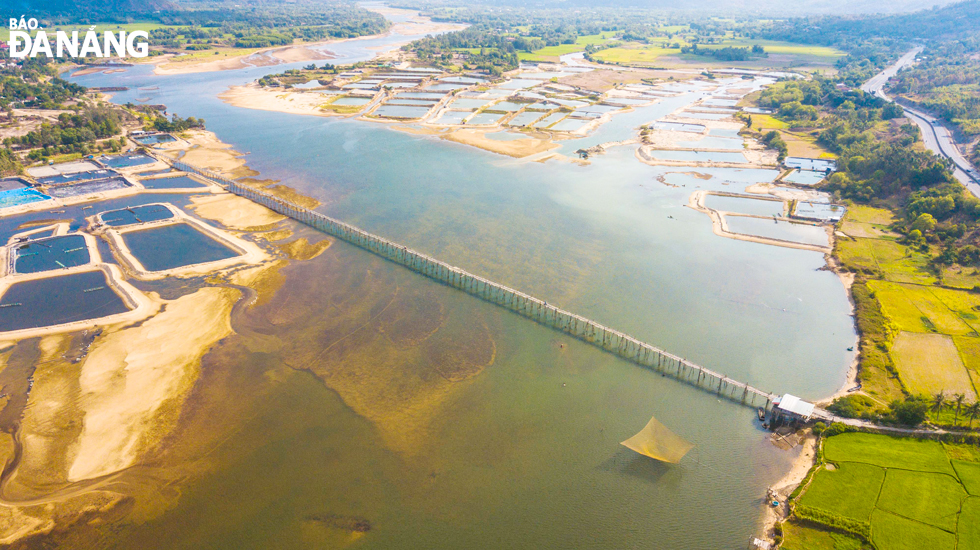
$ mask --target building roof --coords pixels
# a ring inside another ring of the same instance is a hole
[[[803,417],[809,417],[813,414],[815,406],[811,403],[802,400],[798,397],[788,394],[784,394],[776,405],[779,409],[799,415]]]

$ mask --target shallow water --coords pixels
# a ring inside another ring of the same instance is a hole
[[[772,447],[752,420],[754,413],[636,367],[339,242],[317,260],[286,269],[287,282],[270,303],[253,313],[276,320],[267,329],[288,343],[281,355],[217,349],[209,359],[208,373],[227,363],[241,384],[266,378],[266,370],[297,357],[321,377],[297,374],[260,399],[237,393],[255,411],[215,455],[215,472],[188,484],[175,508],[149,524],[124,526],[110,535],[122,547],[326,546],[336,530],[321,518],[367,518],[372,528],[356,543],[363,548],[634,548],[741,548],[759,526],[764,489],[786,470],[790,456]],[[843,381],[854,337],[846,294],[819,254],[716,237],[702,214],[685,207],[694,187],[743,191],[746,185],[775,179],[774,170],[696,168],[707,180],[638,162],[631,147],[615,147],[586,166],[562,162],[528,163],[426,136],[396,132],[378,124],[237,109],[214,98],[228,86],[291,67],[278,66],[210,74],[152,77],[142,68],[75,79],[88,85],[160,85],[154,99],[182,115],[204,117],[212,131],[246,155],[251,168],[324,202],[324,212],[609,325],[723,373],[767,389],[816,398],[831,394]],[[653,415],[698,447],[678,466],[662,466],[619,446]],[[359,331],[342,345],[325,350],[353,327],[370,326],[374,313],[407,296],[426,296],[404,310],[412,327],[432,320],[431,303],[441,304],[443,327],[419,344],[396,339],[390,328]],[[562,142],[562,151],[635,137],[638,128],[698,99],[695,91],[617,116],[589,137]],[[468,379],[447,386],[429,358],[460,355],[459,341],[483,347],[493,341],[494,363]],[[367,58],[375,41],[338,46],[336,64]]]

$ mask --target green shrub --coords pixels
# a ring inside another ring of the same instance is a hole
[[[843,517],[833,513],[819,509],[804,505],[797,505],[795,509],[795,514],[801,519],[819,524],[856,535],[867,541],[871,536],[871,530],[870,523]]]

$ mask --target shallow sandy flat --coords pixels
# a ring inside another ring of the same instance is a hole
[[[242,230],[249,230],[281,222],[285,217],[265,207],[241,197],[230,194],[202,195],[196,195],[191,198],[191,209],[198,215],[204,218],[217,221],[229,229]]]
[[[440,136],[444,139],[472,146],[496,153],[518,158],[522,158],[549,151],[561,146],[553,141],[549,138],[545,137],[511,140],[499,140],[486,137],[486,131],[470,129],[462,129]]]
[[[164,312],[140,325],[111,334],[95,344],[79,373],[80,398],[77,404],[83,415],[83,428],[73,449],[74,458],[68,472],[68,480],[75,481],[106,475],[129,466],[170,431],[176,421],[183,401],[199,375],[200,359],[210,346],[231,333],[229,314],[238,294],[234,289],[204,288],[168,303]]]

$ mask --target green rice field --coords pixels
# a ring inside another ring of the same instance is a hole
[[[792,521],[784,523],[785,549],[837,550],[871,548],[878,550],[965,549],[980,548],[980,497],[976,496],[980,486],[980,448],[964,445],[947,445],[934,441],[861,433],[847,433],[828,438],[823,444],[823,454],[827,464],[820,466],[799,498],[797,505],[818,511],[819,515],[807,514],[812,519],[806,524]],[[814,524],[814,517],[825,518],[826,530]]]

